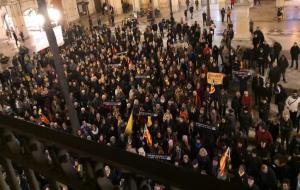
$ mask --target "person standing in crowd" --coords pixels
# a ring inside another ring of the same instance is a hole
[[[195,0],[195,4],[197,12],[199,9],[199,0]]]
[[[232,99],[231,104],[231,106],[234,111],[236,118],[237,120],[239,117],[240,113],[242,110],[242,99],[241,95],[239,91],[237,91],[235,95]]]
[[[275,88],[277,85],[277,84],[280,80],[281,74],[280,69],[275,61],[273,64],[273,67],[270,69],[269,76],[271,88]]]
[[[275,173],[272,168],[268,166],[265,164],[264,163],[261,167],[259,175],[259,185],[260,189],[265,190],[277,190],[277,179]]]
[[[203,26],[206,26],[207,22],[207,15],[205,11],[202,12]]]
[[[282,114],[282,116],[280,120],[280,136],[282,145],[284,145],[284,143],[286,143],[286,147],[288,147],[290,142],[291,135],[293,128],[293,124],[290,118],[289,112],[288,111],[284,111]]]
[[[291,190],[290,185],[290,181],[288,179],[284,179],[282,182],[281,189],[279,190]]]
[[[259,190],[258,186],[255,184],[255,180],[254,177],[250,176],[247,178],[248,189],[251,190]]]
[[[225,16],[226,12],[224,7],[223,7],[220,12],[221,14],[222,23],[224,23]]]
[[[256,54],[256,60],[259,72],[260,75],[264,76],[265,72],[265,60],[266,62],[265,56],[266,58],[265,53],[265,51],[262,45],[259,45],[258,49],[255,51],[257,51]]]
[[[190,0],[186,0],[185,2],[186,4],[187,9],[190,5]]]
[[[281,53],[282,49],[282,47],[280,43],[276,41],[275,43],[274,41],[273,48],[274,54],[272,58],[271,57],[271,62],[274,62],[275,60],[278,61],[280,53]]]
[[[255,77],[253,77],[252,82],[252,90],[254,94],[255,104],[256,105],[258,105],[260,101],[260,98],[261,96],[264,83],[264,79],[257,73]]]
[[[290,50],[291,60],[291,64],[290,68],[293,68],[295,62],[296,68],[297,70],[298,68],[298,58],[300,53],[300,49],[297,43],[295,42],[293,46],[292,46]]]
[[[253,45],[256,47],[258,45],[262,45],[265,40],[263,32],[261,31],[259,27],[258,26],[254,32],[254,37],[258,39],[258,41],[257,39],[258,43]]]
[[[190,5],[189,10],[191,17],[192,20],[193,18],[193,16],[194,8],[195,7],[191,6]]]
[[[184,13],[185,21],[189,20],[188,19],[188,10],[186,9],[185,8]]]
[[[230,7],[227,7],[227,12],[226,10],[227,18],[227,23],[232,23],[231,16],[231,11]]]
[[[278,112],[278,116],[280,116],[281,115],[283,111],[285,106],[285,102],[287,97],[287,94],[285,90],[282,86],[283,85],[277,84],[277,86],[276,86],[274,91],[275,97],[275,103],[277,106]]]
[[[278,61],[278,66],[284,82],[286,83],[287,82],[285,76],[286,68],[287,70],[289,63],[288,65],[288,61],[286,57],[284,56],[286,55],[281,55]]]
[[[235,5],[235,0],[230,0],[231,9],[233,9],[234,3]]]
[[[298,132],[299,130],[299,126],[298,122],[299,122],[298,118],[298,114],[300,111],[300,98],[297,93],[297,90],[294,90],[292,94],[287,98],[286,103],[285,102],[286,107],[290,113],[290,117],[292,121],[294,129],[295,128]]]

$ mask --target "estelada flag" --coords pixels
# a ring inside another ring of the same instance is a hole
[[[40,117],[40,121],[43,123],[48,125],[50,123],[49,120],[45,115],[41,114]]]
[[[214,94],[216,90],[214,86],[215,85],[211,85],[209,92],[209,94]]]
[[[230,153],[229,146],[222,156],[220,160],[220,176],[224,176],[227,164],[229,164],[226,162],[228,162],[230,155]]]
[[[147,127],[147,125],[145,125],[144,132],[144,138],[145,138],[148,145],[151,146],[152,146],[152,138],[150,133]]]
[[[128,120],[127,125],[125,129],[125,134],[130,136],[133,132],[133,114],[132,111]]]

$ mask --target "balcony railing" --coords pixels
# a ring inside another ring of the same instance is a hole
[[[146,180],[150,179],[166,185],[170,189],[185,189],[189,190],[205,188],[207,190],[215,190],[219,189],[226,190],[242,190],[241,184],[235,181],[227,182],[218,180],[213,177],[190,171],[161,162],[153,160],[131,153],[83,139],[70,135],[65,134],[45,127],[39,126],[29,122],[0,115],[0,163],[7,175],[9,185],[11,190],[20,190],[19,184],[16,177],[14,166],[21,167],[24,171],[31,189],[36,190],[41,189],[36,179],[36,175],[40,175],[46,178],[52,185],[51,189],[58,189],[56,182],[59,182],[77,190],[117,189],[104,174],[104,163],[121,170],[125,177],[125,183],[130,190],[139,189],[137,185],[136,178]],[[79,175],[73,166],[72,161],[73,157],[81,162],[83,175]],[[0,190],[6,190],[4,179],[0,168]]]

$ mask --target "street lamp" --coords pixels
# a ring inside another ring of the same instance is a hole
[[[44,23],[44,28],[49,44],[50,49],[53,55],[54,61],[55,70],[58,76],[59,84],[61,91],[66,103],[68,113],[73,131],[74,135],[79,128],[80,130],[80,125],[75,108],[70,96],[68,83],[64,72],[63,61],[60,55],[60,51],[58,46],[56,37],[52,27],[52,24],[50,20],[51,15],[50,17],[49,11],[47,11],[47,5],[45,0],[38,0],[38,5],[39,11],[44,17],[45,25]]]
[[[210,7],[210,0],[207,0],[207,18],[206,25],[209,26],[211,20]]]
[[[175,20],[174,19],[173,14],[172,4],[172,0],[169,0],[170,14],[171,21]]]
[[[152,8],[152,16],[151,23],[154,24],[156,15],[155,16],[155,11],[154,0],[150,0]]]

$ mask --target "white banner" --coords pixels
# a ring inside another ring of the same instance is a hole
[[[34,31],[29,31],[30,35],[33,40],[35,51],[36,52],[38,52],[44,49],[49,47],[48,38],[47,40],[46,32],[43,30],[36,30]],[[57,26],[53,28],[56,38],[58,46],[62,46],[64,44],[63,33],[62,35],[62,30],[61,26]]]

